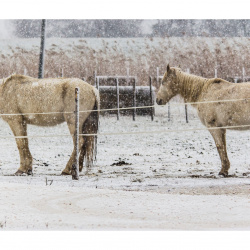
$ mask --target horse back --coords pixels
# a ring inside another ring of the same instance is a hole
[[[89,110],[94,107],[95,99],[94,87],[78,78],[56,78],[38,79],[26,76],[14,75],[5,80],[4,87],[1,92],[1,98],[6,105],[3,105],[3,113],[32,113],[55,112],[68,112],[74,111],[75,105],[75,88],[79,86],[80,92],[80,108],[83,110]],[[57,116],[55,120],[63,120],[63,114]],[[30,121],[34,118],[30,117]]]

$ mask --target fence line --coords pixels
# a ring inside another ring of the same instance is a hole
[[[114,133],[115,132],[109,133],[89,134],[79,134],[79,136],[94,136],[111,135],[122,135],[139,134],[148,134],[163,133],[180,132],[197,131],[208,130],[225,129],[243,128],[249,127],[250,129],[250,124],[248,125],[228,126],[217,127],[205,128],[199,128],[185,129],[167,130],[149,131],[135,131]]]
[[[246,128],[249,127],[250,129],[250,124],[248,125],[228,126],[217,127],[203,128],[180,129],[169,130],[165,130],[145,131],[138,131],[118,132],[110,132],[94,134],[79,134],[79,136],[97,136],[116,135],[125,135],[144,134],[151,134],[162,133],[181,132],[198,131],[207,130],[226,129]],[[53,134],[49,135],[44,135],[38,136],[40,135],[22,136],[0,136],[0,139],[10,139],[17,138],[15,139],[29,138],[33,138],[52,137],[67,137],[71,136],[70,134],[66,134],[56,135]]]
[[[175,106],[182,105],[188,105],[206,104],[217,103],[230,102],[245,101],[250,100],[250,98],[245,98],[241,99],[234,99],[222,100],[210,101],[192,102],[182,102],[184,103],[178,102],[180,103],[174,102],[170,104],[172,105],[177,105]],[[28,115],[40,115],[59,114],[74,114],[74,111],[67,111],[63,112],[55,112],[29,113],[18,113],[0,114],[0,116],[9,116]],[[164,107],[167,105],[151,105],[149,106],[130,107],[120,108],[119,109],[120,110],[139,109],[158,107]],[[118,110],[118,108],[115,108],[111,109],[105,109],[93,110],[89,110],[79,111],[79,113],[94,112],[116,111]]]
[[[13,138],[17,139],[30,138],[41,138],[56,137],[69,137],[73,135],[69,134],[62,134],[54,135],[56,134],[51,134],[49,135],[37,135],[21,136],[0,136],[0,139],[13,139]]]

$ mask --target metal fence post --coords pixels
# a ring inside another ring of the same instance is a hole
[[[186,123],[188,123],[188,117],[187,104],[185,104],[185,113],[186,119]]]
[[[169,122],[171,118],[170,115],[171,117],[170,110],[170,103],[168,101],[168,120]]]
[[[151,106],[153,106],[154,102],[153,100],[152,85],[152,78],[150,75],[149,80],[150,94]],[[154,118],[154,108],[155,107],[151,107],[151,119],[153,122]]]
[[[135,78],[133,85],[133,108],[134,106],[133,111],[133,121],[135,121],[136,111],[136,80]]]
[[[75,162],[72,167],[72,179],[75,180],[79,180],[79,88],[75,88],[75,131],[74,135],[75,143],[75,152],[76,150],[75,158]]]
[[[156,86],[157,88],[160,84],[159,83],[159,67],[157,67],[157,71],[156,74],[157,74],[156,78],[156,82],[157,82]]]
[[[119,120],[120,113],[119,108],[119,81],[117,77],[116,80],[116,90],[117,94],[116,92],[117,96],[117,120]]]
[[[126,82],[127,80],[127,86],[131,85],[130,84],[129,77],[129,68],[127,68],[127,77]]]
[[[98,76],[97,79],[97,86],[96,87],[99,91],[99,84],[100,80],[99,82],[100,78]]]
[[[93,73],[93,76],[94,80],[93,78],[94,82],[94,86],[96,87],[96,76],[97,74],[96,69]]]
[[[185,104],[185,111],[186,123],[188,123],[188,115],[187,104]],[[190,74],[190,70],[188,67],[187,72],[189,74]],[[217,75],[217,71],[216,69],[215,74]],[[216,77],[217,77],[217,76],[216,76]]]

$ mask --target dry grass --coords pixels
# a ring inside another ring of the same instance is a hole
[[[194,44],[195,38],[182,38],[186,46],[182,46],[173,39],[169,38],[164,38],[155,47],[152,39],[145,39],[144,49],[136,47],[133,39],[128,40],[126,44],[128,53],[123,53],[118,41],[110,44],[108,39],[103,40],[101,49],[95,50],[88,45],[85,40],[79,40],[81,44],[71,44],[69,49],[64,50],[54,43],[46,50],[45,73],[45,77],[55,77],[60,76],[63,68],[63,75],[67,77],[75,77],[84,78],[93,83],[93,73],[96,69],[98,74],[107,75],[126,75],[126,68],[130,68],[130,74],[137,76],[139,85],[144,85],[148,84],[148,75],[154,76],[154,86],[156,83],[156,67],[160,67],[160,73],[163,74],[167,63],[169,62],[174,66],[180,65],[183,70],[189,68],[191,73],[206,77],[214,77],[214,68],[217,67],[219,77],[230,80],[230,77],[242,75],[242,67],[244,66],[246,70],[246,74],[250,75],[247,71],[250,67],[250,58],[247,39],[245,43],[237,43],[238,39],[233,42],[229,42],[230,38],[218,38],[214,39],[213,49],[201,40]],[[14,72],[23,74],[25,67],[28,75],[36,77],[38,74],[38,61],[39,55],[37,50],[26,51],[18,46],[12,50],[12,55],[8,55],[0,54],[1,59],[0,78],[8,76]]]

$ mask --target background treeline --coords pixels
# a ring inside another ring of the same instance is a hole
[[[250,37],[250,20],[246,19],[238,20],[217,20],[213,19],[209,20],[185,19],[181,20],[181,19],[142,20],[124,19],[112,19],[84,20],[80,19],[64,20],[55,20],[51,19],[47,21],[47,37],[60,37],[64,38],[71,37],[103,37],[107,38],[112,37],[143,37],[147,36],[152,37],[193,37],[197,36],[208,37]],[[21,19],[12,21],[15,36],[22,38],[32,38],[40,36],[41,24],[41,20],[35,19]]]

